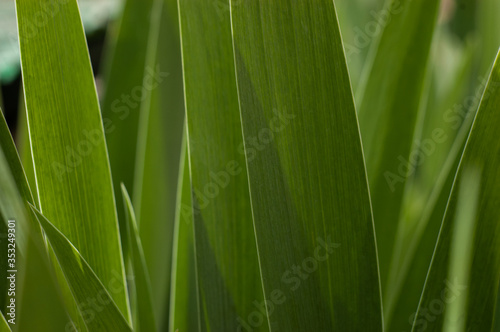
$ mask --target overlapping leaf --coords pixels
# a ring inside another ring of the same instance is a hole
[[[184,102],[177,8],[177,0],[160,0],[155,2],[154,21],[151,28],[147,63],[145,68],[159,68],[160,76],[156,77],[157,87],[148,92],[142,103],[139,128],[134,190],[132,197],[142,241],[146,260],[153,289],[154,306],[159,328],[165,329],[168,325],[168,313],[172,254],[173,229],[175,217],[177,185],[179,172],[181,144],[184,116]]]
[[[196,290],[196,272],[194,251],[193,230],[193,216],[191,200],[191,188],[189,174],[189,164],[187,158],[187,147],[182,157],[181,172],[179,180],[175,229],[171,285],[171,296],[169,326],[169,332],[182,331],[192,331],[199,330],[197,297]]]
[[[50,12],[51,16],[42,27],[32,25],[30,20],[45,9],[45,4],[34,0],[16,2],[20,42],[23,80],[29,128],[39,200],[39,208],[75,246],[110,293],[124,316],[129,319],[128,297],[125,285],[123,264],[114,197],[102,122],[86,44],[76,0],[55,3]]]
[[[84,258],[80,255],[78,251],[64,235],[34,207],[31,207],[33,215],[38,221],[44,230],[50,244],[53,249],[57,260],[61,268],[80,310],[84,315],[84,322],[89,331],[105,330],[128,331],[133,331],[126,319],[122,314],[109,293]],[[113,282],[119,285],[119,280],[115,277]]]
[[[500,175],[498,166],[500,162],[500,145],[495,133],[500,123],[498,113],[500,102],[500,61],[498,56],[472,127],[463,156],[460,163],[439,235],[439,240],[436,247],[424,290],[414,322],[413,331],[418,331],[425,327],[429,331],[441,331],[445,320],[444,312],[448,304],[466,291],[469,295],[464,315],[460,319],[465,323],[465,330],[487,331],[492,329],[500,275],[500,261],[497,251],[500,240],[500,230],[498,222],[498,207],[496,203],[500,198],[500,184],[497,179]],[[457,226],[453,221],[457,218],[458,196],[462,188],[463,176],[467,173],[467,169],[477,170],[480,179],[478,184],[481,189],[477,205],[477,212],[474,219],[477,224],[473,241],[472,260],[470,267],[470,283],[457,282],[454,275],[449,273],[450,259],[452,255],[450,251],[453,235]],[[431,303],[442,303],[441,309],[433,314],[431,320],[424,314],[430,310]]]
[[[138,322],[135,322],[134,326],[136,331],[154,331],[156,327],[155,319],[152,300],[152,291],[148,272],[145,261],[144,254],[134,211],[130,197],[124,185],[122,183],[122,193],[127,211],[128,230],[131,253],[132,264],[134,273],[134,282],[137,300],[137,316]]]
[[[154,0],[126,0],[123,9],[118,25],[112,27],[108,39],[107,52],[105,64],[105,87],[102,102],[102,114],[106,132],[106,138],[113,177],[115,192],[120,193],[120,183],[124,183],[129,189],[133,191],[137,143],[141,103],[147,96],[148,90],[145,85],[145,77],[152,75],[146,71],[146,59],[151,25]],[[124,217],[121,210],[119,214]],[[121,201],[117,206],[122,206]],[[127,225],[123,220],[123,226]],[[150,76],[149,80],[155,78]]]
[[[18,273],[17,275],[16,314],[15,326],[21,331],[37,328],[42,329],[64,329],[69,321],[65,310],[60,299],[49,269],[45,246],[42,241],[40,227],[34,227],[26,212],[24,203],[33,201],[27,181],[11,136],[9,132],[4,117],[0,116],[0,193],[0,217],[2,226],[5,230],[7,219],[16,221],[16,261]],[[43,319],[43,323],[38,322],[35,326],[31,325],[32,320],[26,318],[35,319],[34,313],[48,316]],[[40,308],[34,299],[38,300],[42,296],[48,307]],[[4,271],[9,270],[5,264]]]
[[[179,2],[183,63],[189,156],[193,202],[198,291],[201,322],[201,331],[233,331],[256,310],[254,301],[261,303],[263,299],[248,187],[232,49],[231,29],[228,3],[221,2],[213,3],[201,0]],[[267,319],[261,315],[259,330],[264,332],[267,328]]]
[[[364,87],[360,87],[360,98],[359,119],[372,201],[377,239],[382,286],[384,293],[389,287],[387,281],[401,210],[406,178],[414,172],[414,155],[410,158],[414,138],[418,138],[416,129],[419,110],[423,105],[428,59],[440,2],[435,0],[414,1],[408,0],[391,0],[385,9],[385,13],[375,26],[381,34],[375,50],[366,68]]]
[[[374,233],[369,195],[357,120],[336,13],[333,2],[320,0],[311,2],[269,1],[231,1],[231,12],[238,86],[254,222],[266,299],[274,306],[268,309],[271,330],[282,331],[378,331],[382,331],[381,304]],[[256,319],[249,315],[245,323],[256,324]]]

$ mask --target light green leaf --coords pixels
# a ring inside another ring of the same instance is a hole
[[[273,310],[269,309],[270,329],[278,331],[382,331],[381,303],[373,223],[359,130],[334,3],[327,0],[295,2],[285,1],[236,1],[231,2],[232,24],[240,103],[254,222],[266,299],[273,302]],[[248,316],[248,323],[253,325],[252,317]]]
[[[179,1],[179,11],[181,32],[189,156],[192,189],[199,306],[201,331],[236,331],[241,322],[257,310],[259,317],[259,331],[267,331],[267,318],[255,306],[254,302],[262,303],[263,297],[251,210],[245,161],[234,66],[228,1]]]
[[[146,86],[146,78],[149,85],[153,79],[152,74],[146,71],[146,60],[149,37],[154,20],[152,15],[154,0],[125,0],[123,6],[123,11],[117,24],[111,25],[106,47],[104,66],[104,79],[105,83],[102,101],[102,114],[115,193],[121,193],[120,183],[123,183],[133,192],[139,122],[141,105],[149,90]],[[120,225],[120,231],[123,243],[124,253],[128,253],[125,216],[122,199],[116,201]],[[148,68],[152,71],[156,68]]]
[[[384,299],[389,288],[388,279],[391,257],[397,251],[393,250],[401,212],[402,200],[407,176],[412,174],[413,161],[409,161],[414,139],[419,137],[417,127],[420,109],[424,104],[427,91],[426,86],[427,65],[440,2],[439,0],[391,0],[386,9],[386,23],[377,26],[381,29],[385,26],[376,49],[368,60],[365,75],[364,87],[360,87],[360,97],[359,118],[371,195],[378,247],[380,273]]]
[[[20,104],[18,112],[18,123],[16,137],[16,143],[18,150],[21,163],[27,178],[28,184],[31,189],[31,193],[35,206],[38,202],[38,199],[36,187],[37,187],[35,178],[33,161],[30,144],[29,133],[26,111],[24,103],[24,94],[22,91],[20,94]]]
[[[12,331],[3,314],[1,312],[0,314],[0,332],[12,332]]]
[[[468,48],[462,59],[458,59],[458,63],[450,65],[452,76],[448,78],[441,77],[447,75],[439,64],[446,59],[439,59],[434,69],[434,79],[431,86],[431,93],[426,109],[422,133],[420,137],[421,147],[412,147],[423,161],[409,178],[405,188],[399,232],[394,251],[398,255],[393,255],[391,265],[398,268],[391,269],[388,278],[388,287],[384,301],[386,330],[399,332],[409,328],[413,322],[411,318],[417,308],[431,259],[454,178],[477,105],[471,107],[467,116],[452,113],[454,121],[450,121],[450,112],[464,102],[471,69],[471,53]],[[486,82],[478,89],[474,88],[478,105]],[[443,135],[435,136],[436,130],[440,131]],[[447,43],[441,42],[438,47],[443,47]],[[442,41],[446,36],[442,36],[437,41]],[[437,96],[440,90],[441,95]]]
[[[382,18],[387,7],[383,5],[388,2],[384,0],[375,0],[371,1],[359,0],[354,0],[350,1],[335,1],[342,38],[351,82],[355,96],[364,67],[367,57],[372,49],[371,46],[378,42],[381,27],[374,33],[373,29],[374,25],[379,25],[380,16]]]
[[[106,288],[83,257],[67,238],[33,206],[31,206],[32,214],[38,221],[43,229],[54,252],[57,260],[79,307],[84,316],[84,321],[89,331],[132,331],[132,329],[113,300]],[[119,290],[120,283],[119,278],[115,277],[112,281],[112,285],[111,290]]]
[[[84,324],[75,302],[65,302],[69,306],[64,306],[60,291],[67,292],[69,297],[71,296],[67,284],[57,284],[47,253],[47,249],[44,242],[39,224],[34,220],[36,233],[28,239],[26,252],[22,252],[22,258],[19,262],[19,294],[17,303],[16,324],[18,331],[30,331],[37,330],[56,331],[65,329],[72,324],[67,312]],[[37,194],[35,177],[33,167],[26,115],[24,104],[24,95],[21,93],[17,134],[17,142],[23,167],[19,164],[15,165],[18,173],[26,173],[29,186],[34,189],[29,192],[24,189],[23,201],[33,203],[32,195]],[[27,188],[25,177],[20,177],[16,188]],[[39,299],[44,299],[44,306],[39,306]],[[17,160],[12,154],[8,159],[12,161]],[[35,195],[35,203],[39,201]],[[56,273],[62,273],[58,269]],[[84,326],[82,332],[86,331]],[[25,231],[19,228],[18,231]]]
[[[152,299],[152,293],[149,275],[146,265],[143,250],[135,215],[129,195],[124,185],[122,183],[122,193],[125,206],[127,209],[127,216],[129,228],[128,233],[130,238],[129,240],[131,252],[131,258],[133,263],[134,279],[137,301],[137,312],[138,324],[136,321],[134,331],[153,331],[157,330],[155,320]]]
[[[197,296],[196,291],[196,271],[194,250],[193,227],[193,214],[191,198],[191,185],[189,175],[189,167],[187,151],[187,146],[183,144],[185,148],[182,158],[181,170],[179,180],[177,202],[176,220],[174,232],[174,243],[171,286],[169,332],[184,331],[199,331]]]
[[[42,28],[32,25],[31,18],[44,10],[41,2],[34,0],[16,1],[20,42],[22,71],[28,121],[39,200],[39,208],[75,246],[110,293],[124,316],[129,319],[128,295],[124,279],[124,271],[114,197],[101,117],[83,29],[76,0],[55,3],[57,10]]]
[[[463,318],[466,330],[488,331],[492,329],[498,292],[498,281],[500,277],[500,255],[496,254],[500,243],[500,227],[498,221],[498,207],[496,203],[500,198],[500,167],[500,143],[497,138],[497,129],[500,125],[500,119],[497,113],[500,103],[500,57],[498,55],[476,116],[458,169],[441,228],[438,241],[426,281],[424,290],[414,322],[413,331],[418,331],[425,327],[427,331],[441,331],[445,322],[444,312],[450,303],[467,292],[469,296]],[[457,226],[453,221],[464,216],[457,215],[458,197],[464,186],[463,178],[467,169],[481,170],[479,184],[481,190],[478,200],[475,218],[477,225],[473,241],[472,258],[469,283],[457,282],[456,275],[450,275],[450,258],[453,254],[449,252]],[[428,314],[431,305],[436,303],[441,304],[440,310],[429,318]]]
[[[434,189],[420,214],[421,217],[414,231],[402,240],[406,250],[402,255],[403,263],[398,271],[397,278],[391,285],[389,294],[393,296],[391,299],[394,310],[393,310],[388,328],[391,331],[403,331],[411,327],[425,281],[427,273],[433,254],[443,217],[464,146],[466,137],[469,129],[464,126],[455,141],[447,159],[442,167],[441,173],[437,179]]]
[[[163,74],[157,88],[149,91],[141,106],[134,189],[132,197],[152,286],[154,306],[160,330],[168,327],[168,314],[172,253],[173,229],[175,221],[176,199],[184,115],[184,102],[179,34],[176,0],[160,0],[155,3],[155,19],[160,19],[151,31],[147,67],[160,69]]]
[[[465,285],[469,284],[471,261],[473,250],[473,243],[476,224],[476,218],[478,202],[480,191],[481,174],[479,170],[472,168],[464,168],[462,175],[462,182],[458,197],[457,209],[451,243],[449,265],[448,280],[454,280],[461,285]],[[445,314],[443,332],[465,332],[465,320],[461,318],[466,314],[467,298],[467,289],[454,301],[450,302]]]
[[[477,3],[478,8],[476,21],[478,22],[479,34],[481,42],[479,50],[480,65],[479,69],[481,74],[490,69],[491,64],[495,57],[497,51],[500,46],[500,2],[495,0],[484,0]]]

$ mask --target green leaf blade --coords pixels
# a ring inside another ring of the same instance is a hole
[[[158,87],[150,91],[142,103],[140,118],[136,159],[134,189],[132,196],[133,203],[136,213],[146,261],[153,289],[154,306],[160,329],[165,329],[168,325],[169,298],[174,226],[175,222],[176,200],[184,120],[184,101],[178,20],[177,0],[156,0],[154,12],[154,17],[159,16],[155,32],[151,32],[148,54],[147,68],[159,68],[162,74]]]
[[[461,319],[465,320],[465,330],[489,331],[493,328],[496,301],[498,292],[498,281],[500,277],[500,257],[497,253],[500,241],[500,228],[498,224],[498,206],[494,203],[500,199],[499,167],[500,161],[500,145],[496,134],[499,123],[498,111],[500,103],[500,56],[498,55],[470,133],[460,164],[442,223],[438,242],[427,278],[424,290],[413,326],[413,332],[425,325],[428,331],[440,331],[443,327],[445,316],[442,312],[430,321],[423,315],[433,300],[447,300],[442,298],[443,291],[453,291],[456,296],[464,295],[464,289],[469,296],[467,302],[466,311]],[[451,247],[455,228],[454,221],[457,216],[458,197],[464,182],[462,178],[467,169],[478,169],[481,173],[479,183],[481,190],[477,204],[477,211],[475,218],[477,225],[473,241],[472,258],[470,269],[470,282],[459,284],[449,278],[456,276],[449,273],[450,259],[451,255],[449,251]]]
[[[196,279],[196,272],[194,248],[193,216],[191,198],[191,186],[189,174],[189,166],[186,146],[181,167],[181,175],[179,179],[176,220],[174,235],[174,243],[171,286],[171,296],[169,326],[168,332],[185,331],[192,331],[199,330]]]
[[[124,185],[122,183],[122,193],[127,213],[131,251],[131,255],[134,274],[134,284],[136,289],[137,303],[137,317],[139,322],[135,324],[137,331],[155,331],[157,328],[154,314],[152,298],[152,292],[150,280],[144,256],[144,254],[134,211],[130,197]]]
[[[231,13],[241,112],[247,159],[253,213],[266,299],[272,299],[279,291],[287,299],[275,306],[270,317],[270,330],[296,331],[300,330],[331,331],[361,330],[382,331],[381,303],[372,215],[357,120],[335,8],[332,1],[297,2],[281,1],[232,1]],[[318,255],[327,249],[327,259]],[[298,274],[297,268],[309,270]]]
[[[231,29],[228,2],[179,1],[179,9],[185,90],[188,145],[192,192],[198,290],[201,331],[233,331],[237,329],[240,321],[256,310],[252,301],[263,302],[262,287],[253,227],[244,156],[242,152],[243,144],[232,49]],[[258,331],[267,331],[267,318],[262,317]]]
[[[31,206],[33,215],[39,222],[48,238],[65,278],[68,280],[68,284],[81,312],[85,314],[84,319],[85,324],[90,331],[97,330],[102,330],[133,331],[126,319],[122,314],[109,293],[88,264],[78,251],[64,235],[34,207]],[[119,282],[116,277],[112,280],[115,283]]]
[[[432,0],[417,1],[405,0],[390,0],[386,8],[388,19],[372,58],[366,67],[365,80],[360,90],[359,122],[362,136],[371,195],[377,238],[383,298],[387,298],[388,278],[392,254],[399,251],[394,248],[399,221],[402,214],[401,208],[407,179],[412,173],[413,163],[409,161],[414,139],[418,137],[418,124],[422,103],[427,92],[426,86],[427,67],[440,1]]]
[[[40,208],[78,249],[106,287],[119,275],[119,291],[112,292],[113,297],[125,317],[129,318],[128,297],[124,279],[124,271],[114,197],[101,117],[83,29],[77,4],[75,0],[55,4],[58,9],[42,28],[32,26],[30,21],[33,16],[44,11],[41,2],[31,1],[16,1],[20,41],[22,70],[30,137],[34,161]]]
[[[0,332],[12,332],[12,331],[3,314],[1,312],[0,314]]]

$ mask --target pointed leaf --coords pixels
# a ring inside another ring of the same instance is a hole
[[[187,147],[185,147],[179,180],[175,229],[174,234],[174,243],[171,286],[171,296],[169,326],[168,332],[185,331],[199,331],[198,318],[198,309],[196,289],[196,279],[193,232],[193,216],[191,198],[191,185],[189,175],[189,165],[187,157]]]
[[[45,232],[49,242],[53,249],[58,262],[67,280],[73,295],[77,302],[80,310],[86,314],[84,321],[89,331],[100,330],[133,331],[122,314],[104,285],[99,279],[90,266],[68,239],[49,221],[38,211],[35,207],[31,206],[32,213],[36,218]],[[115,292],[120,290],[119,274],[117,279],[116,275],[111,284],[111,290]]]
[[[124,185],[122,183],[122,193],[126,209],[129,229],[131,255],[134,274],[134,284],[136,289],[137,305],[137,315],[139,323],[134,324],[138,331],[153,331],[157,330],[155,320],[152,299],[152,293],[150,280],[145,261],[142,245],[137,226],[135,214],[129,195]]]
[[[500,227],[498,221],[498,202],[500,198],[500,143],[497,136],[497,129],[500,125],[500,119],[498,112],[500,105],[500,52],[496,60],[478,111],[475,118],[459,168],[455,177],[455,181],[442,224],[438,241],[426,281],[424,290],[414,322],[413,331],[417,331],[425,326],[426,331],[441,331],[443,327],[445,316],[442,309],[439,315],[434,315],[428,320],[426,315],[432,303],[441,302],[446,310],[448,304],[466,291],[469,295],[465,314],[462,318],[465,324],[465,330],[490,331],[493,325],[500,275],[500,256],[496,253],[500,243]],[[477,205],[477,213],[475,217],[477,224],[473,242],[470,282],[466,284],[457,282],[449,277],[450,251],[451,245],[456,226],[453,221],[457,218],[458,197],[462,187],[465,170],[470,168],[481,170],[479,185],[481,190]]]
[[[376,230],[383,295],[390,288],[387,282],[389,267],[393,250],[401,212],[402,200],[407,176],[412,174],[415,161],[409,161],[415,136],[419,111],[427,91],[425,87],[429,54],[440,2],[439,0],[390,0],[390,4],[386,8],[386,23],[378,27],[385,26],[372,59],[368,59],[365,74],[366,79],[364,87],[360,87],[359,121],[365,155]]]
[[[16,1],[20,43],[22,70],[28,122],[38,191],[40,209],[75,246],[110,292],[124,316],[129,318],[128,296],[124,278],[124,268],[118,231],[115,203],[101,117],[84,33],[76,0],[53,3],[57,8],[42,28],[32,25],[31,20],[44,10],[43,3],[35,0]],[[116,275],[120,276],[116,282],[118,291],[111,292],[109,288]]]
[[[131,193],[143,246],[144,253],[152,283],[154,307],[159,328],[164,330],[168,325],[168,313],[173,241],[173,229],[175,221],[176,199],[184,117],[184,101],[178,20],[177,0],[157,0],[155,16],[161,15],[156,34],[151,31],[147,68],[159,68],[162,74],[158,87],[148,92],[146,97],[142,103],[139,127],[135,171],[134,191]]]

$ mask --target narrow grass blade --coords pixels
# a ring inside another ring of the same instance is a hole
[[[72,324],[68,312],[82,332],[87,331],[83,321],[82,314],[78,309],[67,284],[63,283],[58,284],[47,255],[47,249],[42,237],[40,225],[35,221],[36,234],[28,239],[27,250],[25,257],[21,264],[25,268],[21,269],[20,295],[17,326],[19,331],[44,330],[59,330],[68,329]],[[37,190],[30,144],[27,120],[24,102],[24,93],[21,93],[22,97],[20,101],[17,135],[17,142],[23,170],[26,175],[29,187],[32,188],[31,193],[32,197],[24,195],[22,199],[32,204],[34,198],[36,204],[38,203]],[[37,304],[41,297],[47,305],[42,308]],[[61,273],[60,269],[56,266],[56,274]],[[66,302],[62,303],[65,298]]]
[[[129,195],[124,185],[122,183],[122,193],[125,205],[127,209],[127,216],[129,228],[128,233],[130,237],[129,241],[130,245],[132,262],[134,274],[134,282],[137,300],[137,312],[138,324],[136,321],[133,327],[135,327],[134,331],[153,331],[157,330],[152,301],[152,291],[148,272],[145,261],[144,254],[135,215]]]
[[[120,183],[124,183],[129,189],[133,188],[140,105],[144,95],[143,89],[148,41],[154,0],[125,0],[123,10],[119,22],[116,26],[111,27],[111,32],[108,37],[107,54],[105,58],[105,88],[102,103],[102,114],[104,123],[108,126],[106,137],[116,192],[121,192]]]
[[[469,50],[455,67],[456,74],[449,78],[450,82],[444,84],[450,87],[437,89],[438,82],[433,81],[432,88],[433,93],[429,97],[420,141],[422,145],[413,149],[423,161],[417,168],[413,175],[408,178],[404,194],[401,219],[399,231],[396,242],[391,264],[395,268],[391,269],[388,278],[388,287],[384,301],[385,321],[387,330],[399,332],[409,328],[413,322],[411,317],[416,311],[439,232],[440,225],[444,214],[454,178],[473,118],[483,92],[481,88],[473,92],[477,95],[477,105],[471,107],[467,116],[462,119],[454,116],[451,122],[450,115],[455,105],[463,104],[467,94],[467,88],[471,71],[471,53]],[[444,76],[443,68],[435,68],[435,76]],[[436,142],[434,133],[437,130],[442,131],[442,137]],[[445,90],[442,96],[436,96],[438,90]]]
[[[404,331],[412,326],[427,274],[439,233],[441,224],[451,190],[465,144],[469,128],[463,127],[453,146],[438,178],[433,191],[422,212],[417,226],[411,235],[404,239],[406,248],[403,262],[398,273],[397,278],[391,285],[391,290],[388,294],[393,296],[390,300],[393,307],[387,329],[391,331]]]
[[[500,161],[500,144],[497,138],[496,131],[500,124],[497,112],[500,104],[500,57],[498,55],[476,116],[456,175],[455,180],[441,228],[438,241],[426,281],[424,290],[414,322],[413,331],[417,331],[425,326],[427,331],[442,331],[445,316],[443,313],[450,303],[454,301],[465,292],[469,294],[466,310],[463,318],[466,330],[489,331],[493,325],[500,272],[500,256],[495,254],[500,242],[500,229],[498,225],[498,206],[493,203],[500,199],[499,167]],[[463,186],[463,177],[467,168],[480,169],[481,173],[479,183],[481,190],[477,205],[477,213],[475,217],[477,225],[473,243],[470,280],[468,284],[459,283],[449,275],[450,253],[453,235],[456,227],[453,221],[457,218],[458,196]],[[427,313],[437,301],[440,306],[440,310],[435,312],[429,320]]]
[[[146,77],[150,76],[146,72],[146,60],[149,37],[151,26],[154,0],[125,0],[123,6],[123,11],[117,25],[111,25],[107,40],[104,67],[104,90],[101,103],[103,119],[115,194],[121,193],[120,183],[124,183],[133,193],[136,159],[136,152],[141,104],[149,92],[145,84]],[[120,232],[122,238],[124,253],[128,253],[127,242],[125,208],[121,199],[116,201]],[[148,80],[154,79],[152,76]]]
[[[37,0],[16,1],[19,32],[23,80],[29,128],[37,185],[40,209],[75,246],[107,288],[124,316],[129,319],[128,295],[124,279],[124,271],[113,190],[101,117],[83,29],[77,4],[75,0],[55,4],[57,10],[42,28],[32,26],[31,19],[45,8]],[[114,284],[114,292],[109,288]]]
[[[182,157],[181,171],[179,178],[176,219],[174,235],[174,243],[171,286],[171,294],[169,326],[168,332],[185,331],[199,331],[197,296],[196,291],[196,271],[194,250],[193,227],[193,217],[191,197],[191,185],[189,175],[189,165],[187,155],[187,148],[184,143],[185,151]]]
[[[132,331],[132,329],[107,290],[90,266],[68,239],[49,221],[38,211],[35,207],[31,206],[31,211],[42,227],[54,252],[58,262],[77,302],[80,310],[86,314],[85,324],[90,331]],[[115,277],[112,281],[116,287],[120,285],[119,278]]]
[[[368,65],[366,69],[364,87],[360,87],[360,98],[359,118],[371,194],[377,239],[382,287],[384,293],[389,288],[387,283],[390,263],[400,216],[405,183],[414,170],[414,155],[410,156],[414,142],[419,114],[426,91],[425,86],[430,49],[437,18],[440,1],[434,0],[413,1],[409,0],[391,0],[387,10],[387,17],[385,26],[372,59],[368,60]]]
[[[479,170],[472,168],[464,168],[462,175],[462,182],[457,201],[457,210],[454,223],[453,232],[451,236],[450,257],[448,276],[448,280],[455,279],[458,284],[463,285],[469,284],[470,274],[471,260],[473,252],[474,238],[478,201],[480,194],[480,189],[481,175]],[[468,296],[466,289],[455,301],[451,301],[446,309],[443,330],[445,332],[465,332],[465,319],[461,319],[466,315],[467,298]]]
[[[157,32],[151,32],[147,68],[158,68],[162,74],[157,88],[148,92],[141,106],[134,189],[132,196],[133,203],[137,216],[137,220],[152,286],[154,306],[158,324],[160,329],[166,329],[168,325],[169,300],[173,238],[173,230],[175,221],[176,199],[184,115],[184,102],[177,5],[177,0],[159,0],[155,5],[155,18],[160,15],[158,25],[150,27]]]
[[[273,310],[268,308],[271,331],[382,331],[381,303],[373,223],[362,149],[353,98],[334,3],[326,0],[299,2],[263,1],[231,1],[231,12],[238,85],[254,221],[266,299],[273,304]],[[252,317],[248,315],[247,322],[254,325]]]
[[[181,33],[189,156],[193,202],[199,308],[201,320],[200,331],[234,331],[257,310],[259,331],[266,331],[268,326],[265,310],[263,315],[255,305],[262,308],[263,296],[248,187],[234,66],[228,1],[215,2],[198,1],[179,1],[179,10]]]

